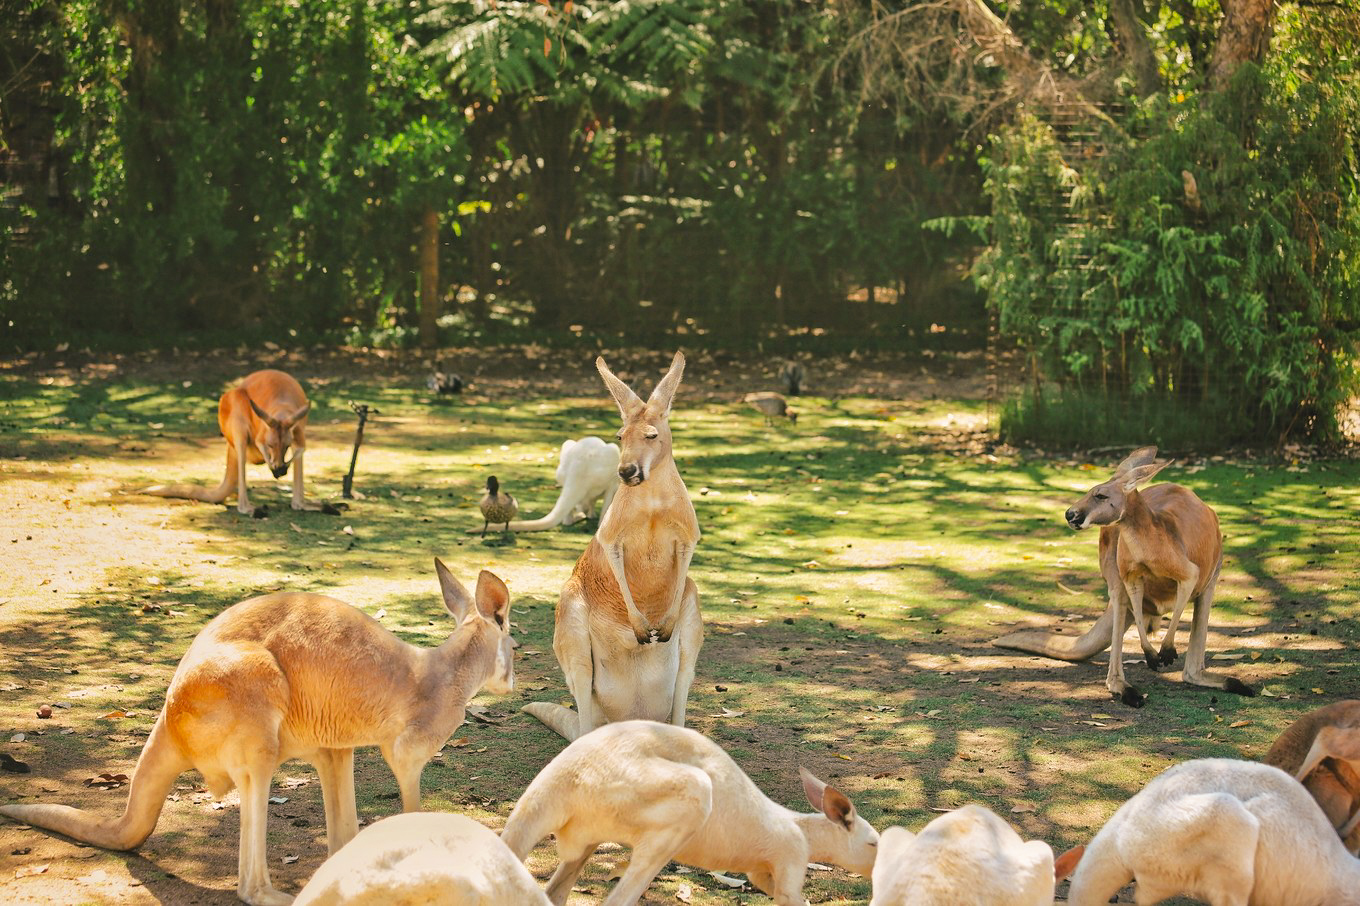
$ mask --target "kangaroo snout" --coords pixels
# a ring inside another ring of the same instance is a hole
[[[1078,531],[1082,526],[1081,524],[1084,519],[1084,514],[1077,507],[1073,506],[1066,511],[1065,518],[1070,527]]]
[[[270,469],[274,478],[278,479],[284,477],[288,472],[290,463],[286,462],[277,467],[271,466]]]
[[[639,484],[643,481],[644,475],[640,467],[635,463],[630,463],[620,466],[618,473],[621,480],[626,484],[632,486]]]

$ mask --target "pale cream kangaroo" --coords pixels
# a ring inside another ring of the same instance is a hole
[[[519,906],[549,906],[549,901],[530,873],[495,833],[466,816],[442,813],[409,813],[388,817],[364,829],[320,867],[294,901],[294,906]]]
[[[320,504],[307,504],[304,498],[303,462],[306,444],[305,429],[311,404],[299,383],[288,374],[275,370],[261,370],[248,375],[221,396],[217,421],[227,444],[226,467],[223,480],[217,488],[209,489],[190,484],[155,485],[140,492],[161,497],[184,498],[221,504],[235,491],[238,512],[250,516],[255,510],[249,501],[246,479],[246,464],[266,463],[275,478],[282,478],[292,466],[293,471],[291,509],[320,509]],[[291,445],[294,458],[286,458]]]
[[[533,702],[524,708],[570,741],[604,723],[639,718],[684,725],[687,699],[703,637],[697,587],[686,575],[700,534],[694,508],[673,459],[669,414],[684,369],[685,359],[678,351],[670,368],[645,403],[610,371],[602,357],[595,364],[619,407],[624,424],[619,432],[621,485],[588,546],[562,590],[556,613],[554,650],[577,708],[576,712],[555,703]]]
[[[1332,825],[1301,785],[1277,767],[1227,759],[1202,759],[1179,764],[1164,772],[1119,808],[1088,846],[1073,877],[1068,898],[1069,906],[1104,906],[1118,890],[1136,880],[1135,903],[1145,906],[1182,894],[1215,906],[1360,906],[1360,862],[1346,850]]]
[[[459,625],[440,647],[426,650],[401,641],[372,618],[339,600],[315,594],[278,593],[243,601],[222,612],[199,633],[178,666],[133,776],[126,811],[112,819],[62,805],[6,805],[0,814],[109,849],[137,848],[153,832],[167,793],[180,773],[197,768],[210,792],[219,797],[238,787],[241,798],[238,895],[251,904],[284,904],[293,899],[272,887],[266,859],[266,813],[271,777],[280,763],[295,758],[312,762],[320,775],[331,854],[351,839],[357,831],[352,749],[377,744],[399,783],[404,811],[419,810],[422,768],[464,719],[466,703],[483,687],[498,693],[510,693],[514,682],[508,591],[500,579],[486,570],[479,575],[475,600],[436,558],[435,564],[445,604]]]
[[[1183,675],[1184,682],[1252,697],[1254,690],[1236,678],[1204,669],[1210,610],[1222,564],[1222,540],[1216,513],[1191,491],[1176,484],[1163,484],[1139,492],[1139,488],[1170,463],[1156,460],[1156,446],[1137,449],[1118,466],[1112,478],[1096,486],[1065,512],[1066,520],[1074,530],[1100,525],[1099,545],[1101,573],[1107,584],[1109,600],[1105,613],[1089,631],[1077,638],[1030,630],[1011,633],[992,644],[1071,661],[1087,659],[1107,648],[1111,649],[1106,684],[1112,696],[1135,708],[1145,703],[1144,693],[1125,679],[1122,642],[1131,617],[1148,664],[1154,671],[1168,668],[1176,660],[1175,635],[1185,607],[1193,598],[1195,607]],[[1153,649],[1149,636],[1165,612],[1171,616],[1159,650]]]
[[[501,838],[521,860],[547,835],[555,833],[561,863],[547,886],[550,901],[562,906],[582,868],[601,842],[612,841],[632,846],[632,859],[603,906],[628,906],[635,903],[669,860],[709,870],[742,872],[779,906],[803,906],[802,888],[809,861],[830,862],[867,877],[872,870],[879,836],[842,793],[802,771],[804,790],[817,813],[799,814],[770,801],[718,745],[693,730],[649,721],[626,721],[601,727],[573,742],[548,764],[528,786],[507,821]]]
[[[1360,853],[1360,701],[1348,700],[1322,707],[1301,717],[1283,731],[1262,760],[1266,763],[1280,768],[1299,779],[1317,802],[1352,854]]]
[[[879,853],[873,869],[873,895],[870,906],[1053,906],[1055,881],[1069,876],[1083,852],[1080,846],[1055,859],[1052,849],[1042,841],[1023,841],[1011,826],[984,806],[967,805],[937,817],[916,835],[902,827],[889,827],[880,837]]]

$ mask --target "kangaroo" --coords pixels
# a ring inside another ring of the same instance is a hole
[[[617,444],[607,444],[597,436],[587,436],[579,440],[568,439],[562,444],[555,479],[562,489],[556,502],[548,514],[536,520],[510,522],[509,530],[513,532],[526,532],[547,530],[562,525],[568,525],[588,517],[597,501],[601,501],[601,520],[607,512],[620,484],[619,474],[620,452]]]
[[[1325,706],[1301,717],[1282,732],[1263,759],[1264,763],[1278,767],[1298,778],[1317,802],[1352,854],[1360,854],[1360,701],[1348,700]]]
[[[244,515],[256,514],[249,501],[246,479],[246,463],[267,463],[274,477],[281,478],[293,467],[291,508],[295,510],[320,510],[321,504],[308,504],[304,498],[303,462],[306,444],[305,429],[311,404],[299,383],[288,374],[273,369],[252,372],[221,396],[217,421],[227,444],[226,470],[221,484],[213,490],[190,484],[157,485],[143,489],[140,493],[162,497],[183,498],[221,504],[235,491],[238,512]],[[286,459],[290,444],[293,450],[293,460]]]
[[[1110,479],[1096,486],[1066,512],[1066,521],[1075,531],[1099,524],[1100,566],[1108,587],[1109,603],[1102,618],[1084,636],[1072,638],[1031,630],[1012,633],[992,643],[999,647],[1017,649],[1069,661],[1084,660],[1107,648],[1111,651],[1106,685],[1112,696],[1135,708],[1144,705],[1146,696],[1125,679],[1122,648],[1130,614],[1149,666],[1155,671],[1169,667],[1176,659],[1175,634],[1184,609],[1192,597],[1196,602],[1183,676],[1185,682],[1252,697],[1256,692],[1236,678],[1204,670],[1209,613],[1222,563],[1222,541],[1216,514],[1191,491],[1176,484],[1162,484],[1139,493],[1138,489],[1171,462],[1156,460],[1156,446],[1137,449],[1119,465]],[[1166,611],[1171,615],[1159,651],[1153,649],[1148,634]]]
[[[315,873],[297,897],[292,906],[424,906],[437,903],[446,906],[550,906],[548,899],[525,867],[494,832],[464,815],[440,813],[407,813],[383,819],[366,828],[331,857]]]
[[[553,759],[529,785],[508,818],[501,838],[521,860],[547,835],[556,834],[560,864],[549,882],[546,895],[557,906],[564,904],[583,866],[603,840],[632,846],[632,861],[602,906],[625,906],[636,903],[659,871],[671,860],[709,870],[741,871],[779,906],[803,906],[802,888],[809,860],[831,862],[866,877],[873,869],[879,836],[843,794],[802,770],[803,787],[817,814],[795,813],[769,800],[721,747],[695,731],[667,724],[636,720],[609,724],[577,739]]]
[[[492,572],[481,571],[474,599],[437,558],[435,564],[445,604],[458,626],[439,648],[427,649],[406,644],[361,611],[331,597],[304,593],[276,593],[236,603],[214,618],[194,639],[171,679],[165,703],[139,759],[123,816],[108,819],[61,804],[0,805],[2,815],[108,849],[136,849],[153,832],[166,796],[179,774],[197,768],[211,794],[220,798],[235,786],[241,792],[238,896],[250,904],[284,904],[293,899],[272,887],[266,857],[266,814],[271,775],[282,762],[297,758],[312,762],[320,775],[331,855],[357,833],[352,750],[359,745],[378,745],[397,779],[405,812],[420,809],[420,778],[424,765],[464,720],[466,703],[484,686],[495,694],[513,691],[514,679],[507,587]]]
[[[1137,881],[1136,903],[1153,904],[1180,894],[1218,906],[1360,906],[1360,862],[1348,853],[1331,824],[1301,785],[1278,767],[1229,759],[1203,759],[1181,763],[1164,772],[1119,808],[1086,849],[1070,884],[1069,906],[1102,906],[1129,881]]]
[[[1056,860],[1052,850],[1044,841],[1023,841],[1011,826],[984,806],[967,805],[933,819],[918,835],[898,826],[883,831],[873,872],[873,897],[869,906],[1053,906],[1055,883],[1071,874],[1085,847],[1071,849]]]
[[[700,533],[694,508],[674,462],[668,416],[686,361],[678,351],[670,368],[645,403],[611,372],[601,356],[596,366],[619,407],[624,424],[617,437],[620,443],[619,489],[561,593],[557,608],[553,648],[577,707],[576,712],[555,703],[535,702],[522,708],[570,741],[605,723],[642,717],[684,725],[687,699],[703,637],[697,587],[687,574]]]

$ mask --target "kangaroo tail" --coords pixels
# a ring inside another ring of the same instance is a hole
[[[1066,661],[1080,661],[1085,660],[1110,647],[1113,622],[1113,612],[1107,607],[1106,611],[1088,631],[1080,636],[1066,636],[1038,630],[1026,630],[1012,633],[996,640],[992,644],[997,647],[1020,650]]]
[[[189,499],[212,503],[223,503],[234,489],[234,480],[228,480],[214,490],[191,484],[180,484],[158,485],[145,488],[136,493],[162,497]]]
[[[1069,906],[1102,906],[1110,901],[1115,894],[1134,879],[1134,873],[1124,863],[1119,854],[1116,839],[1118,826],[1115,821],[1102,829],[1081,856],[1072,879],[1068,896]]]
[[[536,520],[520,521],[512,521],[509,526],[511,531],[517,532],[540,531],[550,529],[562,524],[567,523],[571,515],[571,509],[577,496],[569,483],[563,489],[552,509],[548,514]]]
[[[128,850],[138,848],[154,830],[167,795],[177,777],[192,766],[169,739],[163,711],[153,728],[135,769],[124,814],[115,819],[101,818],[89,812],[64,805],[38,804],[0,806],[0,814],[37,827],[60,833],[77,840],[111,850]]]
[[[524,705],[521,710],[532,715],[570,742],[575,740],[580,735],[578,717],[575,711],[558,704],[546,702],[534,702]]]

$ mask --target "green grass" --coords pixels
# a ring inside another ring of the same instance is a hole
[[[773,799],[800,807],[799,763],[846,790],[872,824],[920,827],[940,809],[978,801],[1060,850],[1088,839],[1116,807],[1162,769],[1187,758],[1233,754],[1256,758],[1298,713],[1355,693],[1356,592],[1360,585],[1360,463],[1184,460],[1161,477],[1188,485],[1218,510],[1226,539],[1226,564],[1212,618],[1211,654],[1242,656],[1209,662],[1268,690],[1269,697],[1242,699],[1186,686],[1126,656],[1130,676],[1151,698],[1136,712],[1107,699],[1103,663],[1063,664],[991,649],[989,641],[1017,625],[1086,627],[1104,606],[1093,533],[1070,532],[1060,514],[1116,461],[1049,460],[993,451],[980,441],[987,408],[978,400],[805,399],[797,426],[770,429],[740,405],[700,399],[705,374],[692,368],[672,416],[677,458],[704,531],[693,565],[708,633],[690,701],[690,725],[720,742]],[[217,361],[190,386],[153,365],[79,375],[0,375],[0,494],[9,554],[48,542],[54,556],[35,556],[0,580],[1,675],[0,729],[48,733],[4,749],[29,761],[70,800],[113,809],[126,792],[91,793],[79,779],[113,767],[129,771],[179,657],[200,626],[231,602],[274,589],[322,590],[367,610],[408,641],[433,646],[450,631],[430,565],[437,554],[466,582],[488,567],[506,579],[513,596],[520,688],[510,698],[481,697],[503,724],[468,723],[424,775],[425,804],[497,823],[562,742],[517,708],[526,701],[568,699],[550,647],[556,596],[595,524],[510,539],[464,533],[482,524],[475,503],[488,473],[517,495],[525,518],[545,513],[555,498],[553,455],[565,437],[614,434],[618,416],[604,395],[557,397],[488,378],[480,396],[434,405],[402,374],[317,365],[295,369],[314,397],[308,457],[309,493],[336,500],[352,437],[351,398],[378,405],[354,484],[365,496],[340,518],[287,510],[286,487],[252,468],[252,497],[271,505],[271,519],[241,519],[233,509],[125,494],[159,479],[216,484],[223,464],[214,401],[233,366]],[[140,857],[108,856],[110,866],[128,865],[155,894],[157,866],[221,891],[234,874],[235,832],[231,815],[177,803],[185,819],[154,834]],[[286,883],[305,878],[324,856],[324,824],[290,825],[320,800],[314,783],[293,792],[271,819],[271,866]],[[357,774],[361,815],[376,817],[396,811],[396,784],[373,750],[361,753]],[[806,892],[812,903],[867,903],[867,880],[811,871]],[[690,883],[696,903],[734,903],[707,875],[668,870],[652,889],[659,903]],[[32,719],[35,704],[81,692],[59,716],[67,736]],[[37,779],[0,775],[0,801],[35,794]],[[594,867],[579,902],[599,901],[606,871]],[[231,858],[226,869],[196,862],[200,850]],[[303,857],[296,866],[279,868],[280,847]],[[279,776],[313,776],[308,765],[291,764]],[[553,864],[546,846],[532,864],[541,873]],[[138,712],[127,720],[102,720],[114,708]],[[21,833],[0,826],[0,845]]]

